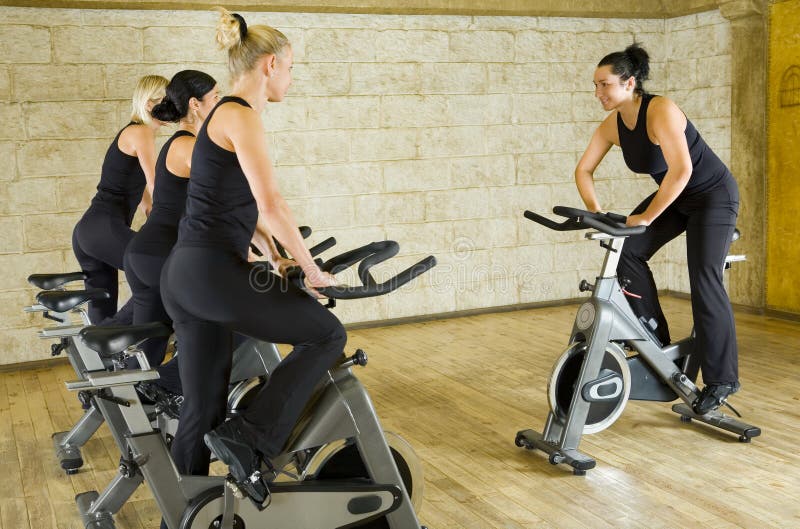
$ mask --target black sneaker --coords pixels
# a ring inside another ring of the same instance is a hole
[[[724,384],[709,384],[704,387],[695,401],[692,405],[693,411],[698,415],[704,415],[720,407],[731,394],[736,393],[739,389],[741,385],[737,382]]]
[[[211,432],[205,434],[204,439],[206,445],[217,457],[221,461],[228,466],[231,474],[239,486],[258,504],[263,504],[269,496],[269,491],[267,485],[261,478],[261,456],[252,448],[248,438],[237,425],[235,420],[231,420],[224,423]]]

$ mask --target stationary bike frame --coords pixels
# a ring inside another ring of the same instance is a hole
[[[624,346],[637,353],[659,381],[669,387],[684,403],[673,406],[673,411],[689,419],[695,419],[740,435],[740,440],[745,441],[760,434],[760,430],[715,411],[700,417],[692,412],[691,405],[700,393],[694,383],[699,369],[698,359],[692,359],[695,341],[693,335],[662,348],[655,342],[650,333],[634,314],[618,281],[616,271],[624,241],[628,234],[616,235],[600,232],[592,232],[585,235],[587,239],[600,241],[606,252],[600,275],[593,286],[587,284],[593,295],[579,307],[570,337],[570,345],[586,344],[586,351],[565,420],[557,417],[552,410],[548,414],[543,433],[527,429],[517,433],[516,444],[530,449],[537,448],[548,453],[551,464],[565,463],[571,465],[575,474],[582,474],[596,465],[594,459],[578,451],[579,446],[592,402],[586,399],[582,390],[598,379],[605,354],[608,349],[623,352]],[[633,378],[627,386],[628,392],[642,381]],[[682,358],[681,366],[685,372],[678,367],[675,361]],[[645,398],[641,400],[660,400]]]
[[[157,379],[159,374],[140,361],[140,370],[87,373],[85,379],[66,383],[69,390],[105,388],[114,397],[110,401],[125,422],[124,437],[120,449],[126,461],[117,476],[102,493],[93,491],[77,495],[76,500],[85,527],[113,528],[113,516],[142,482],[146,481],[170,529],[205,529],[212,526],[230,529],[240,520],[248,527],[304,527],[320,529],[346,526],[384,515],[392,529],[421,527],[368,393],[352,373],[352,364],[367,364],[358,354],[330,371],[317,388],[316,397],[298,422],[282,454],[272,460],[276,469],[291,468],[294,457],[333,443],[353,442],[356,446],[370,480],[302,479],[316,475],[297,475],[288,484],[276,478],[269,486],[270,496],[264,505],[256,505],[249,499],[236,500],[225,477],[189,476],[178,473],[163,438],[151,423],[135,391],[135,382]],[[395,290],[436,265],[432,255],[383,283],[377,283],[368,271],[370,267],[395,255],[400,247],[390,240],[347,252],[325,263],[321,269],[335,273],[359,262],[360,287],[337,286],[318,289],[326,296],[341,299],[376,296]],[[83,334],[94,332],[90,327]]]
[[[105,420],[104,416],[111,420],[110,429],[118,446],[122,447],[124,443],[123,435],[127,430],[122,416],[101,397],[97,398],[97,391],[86,388],[81,400],[86,410],[83,415],[69,431],[57,432],[52,435],[54,450],[56,457],[67,474],[77,473],[83,464],[81,449],[96,432]],[[84,302],[63,313],[53,311],[40,304],[26,307],[25,312],[44,312],[47,318],[58,324],[39,331],[39,338],[61,340],[60,346],[80,380],[85,380],[88,372],[113,371],[122,367],[115,365],[113,358],[102,356],[87,346],[80,337],[80,330],[90,324]],[[274,344],[251,339],[247,339],[233,352],[230,391],[228,397],[228,410],[236,410],[241,401],[271,373],[281,360],[280,354]],[[179,422],[163,413],[153,413],[153,407],[145,405],[144,410],[152,419],[153,425],[165,436],[174,436]],[[82,324],[73,324],[69,314],[79,314]],[[100,408],[105,408],[104,414]]]
[[[116,399],[129,405],[122,406],[111,403],[114,412],[122,416],[127,432],[120,451],[137,466],[128,472],[121,471],[102,493],[90,492],[79,494],[76,498],[82,519],[87,526],[93,520],[104,523],[103,527],[113,527],[112,517],[143,481],[147,482],[168,526],[172,529],[209,526],[223,510],[223,502],[233,501],[230,509],[247,522],[248,527],[258,527],[259,511],[250,500],[229,497],[224,476],[190,476],[178,474],[160,432],[154,429],[138,399],[134,387],[135,382],[159,378],[155,371],[132,370],[127,372],[88,373],[87,380],[67,383],[67,389],[108,388]],[[368,395],[348,365],[331,370],[307,423],[301,419],[303,426],[293,437],[283,456],[275,459],[276,466],[289,463],[293,453],[341,439],[355,439],[370,477],[374,483],[403,483]],[[280,527],[289,527],[303,511],[296,503],[301,498],[313,504],[314,500],[324,503],[334,500],[333,491],[341,489],[342,484],[311,481],[271,484],[272,504],[268,508]],[[406,490],[399,488],[390,491],[364,491],[394,505],[394,510],[387,515],[391,528],[420,527]],[[214,499],[196,504],[207,493],[224,490],[225,494],[218,494]],[[281,500],[287,492],[287,501]],[[291,493],[303,493],[297,497]]]

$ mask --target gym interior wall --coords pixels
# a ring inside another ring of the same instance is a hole
[[[737,44],[732,23],[713,3],[685,0],[679,15],[643,9],[673,3],[645,2],[627,14],[598,11],[602,2],[585,2],[587,13],[580,15],[578,2],[561,2],[571,16],[518,15],[330,13],[244,11],[249,24],[267,23],[285,31],[294,45],[294,83],[285,102],[267,107],[264,118],[281,188],[300,222],[315,228],[311,243],[333,235],[341,248],[392,237],[406,241],[398,267],[433,253],[441,263],[421,282],[392,296],[342,305],[338,315],[346,322],[367,322],[576,298],[578,281],[595,273],[596,258],[579,239],[535,230],[521,215],[524,208],[546,212],[556,204],[580,206],[571,174],[603,112],[593,95],[592,74],[600,56],[638,40],[651,52],[654,67],[648,90],[675,98],[726,163],[732,159],[733,81]],[[70,232],[93,195],[107,144],[129,117],[130,95],[137,77],[152,72],[170,77],[179,69],[194,68],[210,73],[227,89],[225,58],[213,45],[214,12],[194,5],[184,9],[92,9],[99,3],[86,0],[55,8],[0,6],[0,216],[0,346],[6,352],[0,362],[10,364],[41,359],[42,345],[34,333],[41,323],[20,311],[36,294],[24,282],[29,273],[73,270],[77,267],[70,246]],[[650,178],[629,173],[617,148],[597,170],[598,185],[607,208],[625,213],[655,188]],[[684,241],[679,239],[653,261],[654,272],[663,289],[688,293]],[[764,287],[755,279],[737,282],[732,301],[758,307]],[[747,238],[758,226],[744,228]],[[171,133],[164,127],[159,142]]]

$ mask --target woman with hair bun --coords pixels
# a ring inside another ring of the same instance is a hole
[[[86,288],[104,288],[110,293],[109,299],[89,302],[89,312],[91,323],[98,324],[117,314],[118,282],[118,270],[123,269],[123,254],[135,232],[130,228],[137,206],[147,215],[151,210],[155,175],[155,133],[162,123],[151,118],[150,111],[164,96],[168,80],[161,76],[150,75],[140,78],[133,94],[131,120],[117,135],[106,153],[96,194],[87,210],[74,228],[72,242],[74,254],[83,271],[88,277],[85,281]],[[129,301],[115,318],[118,323],[130,323],[132,307]]]
[[[180,223],[178,240],[163,268],[161,288],[165,306],[172,319],[181,351],[178,357],[184,400],[179,427],[171,448],[178,471],[188,474],[207,474],[210,454],[203,440],[229,468],[235,480],[257,501],[264,502],[266,489],[258,477],[260,462],[278,455],[322,375],[342,356],[347,333],[336,317],[308,294],[274,275],[271,284],[254,286],[249,279],[256,266],[248,261],[248,245],[262,222],[303,269],[309,289],[334,285],[333,277],[321,271],[306,248],[291,211],[279,191],[264,136],[260,114],[268,101],[281,102],[292,82],[293,53],[289,41],[280,31],[265,25],[248,26],[240,15],[221,10],[216,40],[227,51],[232,83],[231,96],[222,98],[198,132],[193,155],[185,216]],[[232,356],[232,336],[234,332],[269,342],[293,344],[293,348],[243,414],[225,422],[227,388]]]
[[[164,309],[160,293],[160,279],[161,269],[177,238],[179,220],[183,216],[195,137],[205,118],[220,99],[216,81],[206,73],[193,70],[184,70],[176,74],[167,85],[165,97],[150,111],[153,117],[162,122],[178,123],[178,129],[162,147],[155,165],[155,187],[152,210],[145,223],[131,240],[124,255],[124,268],[127,280],[132,292],[133,310],[133,323],[138,324],[158,321],[171,324],[171,320]],[[167,339],[151,339],[141,344],[151,366],[159,366],[164,359]],[[179,380],[169,380],[166,371],[159,380],[161,386],[180,392]]]
[[[693,406],[695,413],[702,415],[719,407],[728,396],[739,389],[737,342],[732,308],[722,281],[723,268],[738,214],[739,194],[736,182],[729,170],[705,142],[693,125],[674,102],[665,97],[647,93],[642,85],[649,77],[649,56],[643,48],[635,43],[622,51],[611,53],[600,61],[594,73],[595,94],[605,110],[611,112],[595,131],[575,171],[576,185],[588,210],[602,211],[593,180],[593,173],[613,144],[620,146],[627,166],[634,172],[651,174],[659,189],[647,198],[626,218],[629,226],[648,225],[645,233],[629,237],[623,248],[617,271],[620,280],[630,281],[626,289],[637,296],[629,296],[628,300],[636,316],[656,320],[655,334],[664,346],[670,342],[668,325],[658,300],[657,289],[647,261],[666,243],[685,232],[693,317],[696,335],[696,350],[703,355],[701,365],[705,386]]]

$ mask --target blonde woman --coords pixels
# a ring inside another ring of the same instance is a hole
[[[181,351],[179,358],[184,400],[179,428],[172,446],[172,455],[180,473],[207,474],[210,454],[202,438],[231,470],[232,475],[256,501],[263,502],[266,491],[258,479],[251,479],[263,459],[268,461],[281,450],[301,412],[324,373],[342,356],[346,333],[337,318],[306,293],[274,276],[273,283],[256,289],[249,281],[254,265],[248,261],[248,247],[260,222],[289,251],[306,275],[309,288],[334,285],[333,277],[320,271],[304,245],[291,211],[279,192],[264,138],[264,131],[260,115],[267,101],[281,102],[292,81],[292,49],[286,37],[276,29],[263,25],[248,27],[241,16],[222,11],[216,39],[228,52],[232,84],[231,96],[223,98],[207,118],[195,141],[185,216],[180,224],[178,240],[163,268],[161,287],[165,307],[173,321]],[[293,344],[294,348],[271,375],[268,382],[243,415],[224,423],[233,331],[268,342]]]
[[[88,276],[85,282],[87,288],[104,288],[110,293],[109,299],[90,302],[89,315],[92,322],[97,324],[117,313],[118,281],[118,270],[122,269],[125,248],[135,233],[130,227],[137,205],[148,215],[151,207],[155,178],[155,133],[162,123],[151,118],[150,111],[163,97],[168,80],[160,76],[149,75],[140,79],[133,94],[131,120],[117,135],[107,151],[102,168],[100,181],[90,206],[74,228],[72,242],[75,255],[82,269]],[[118,318],[120,323],[130,323],[132,307],[128,303]]]

